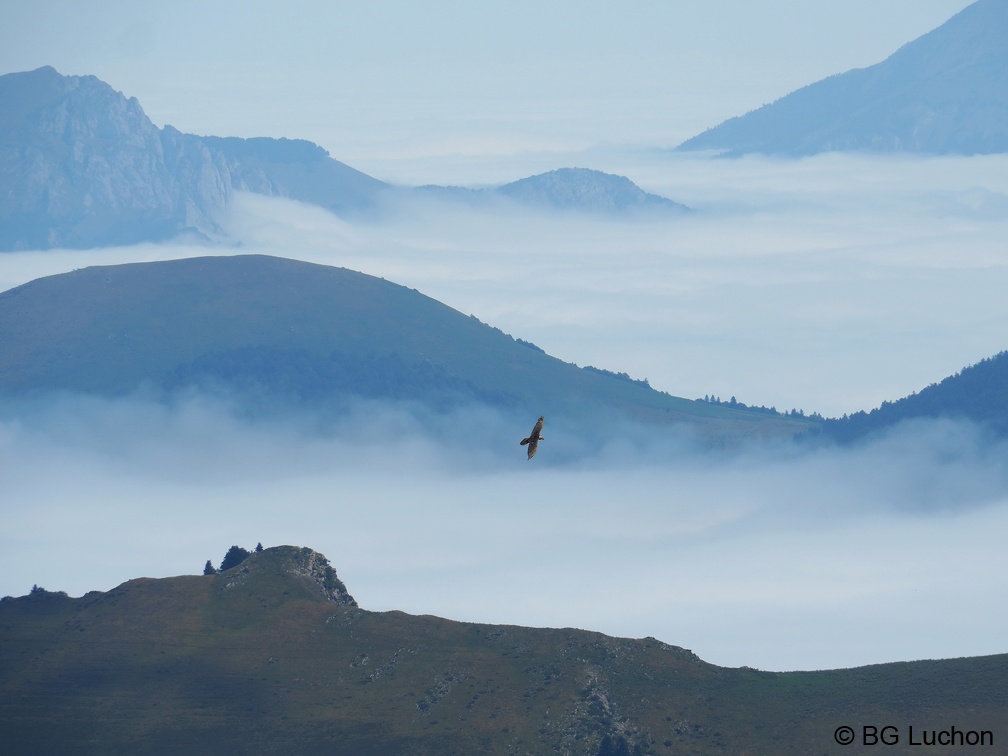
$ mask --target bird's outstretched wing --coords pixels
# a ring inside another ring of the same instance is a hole
[[[522,439],[520,445],[528,445],[527,459],[531,459],[536,454],[538,442],[544,438],[540,435],[544,422],[544,417],[540,416],[533,429],[529,437]]]
[[[531,459],[536,453],[538,444],[538,438],[531,438],[528,442],[528,446],[527,459]]]

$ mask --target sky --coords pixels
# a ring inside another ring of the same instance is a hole
[[[98,250],[6,253],[0,257],[0,289],[86,265],[256,251],[348,267],[408,285],[568,361],[621,371],[681,397],[705,395],[839,416],[903,396],[1005,348],[1008,216],[1008,159],[827,156],[798,160],[711,160],[667,151],[691,135],[825,76],[876,62],[969,4],[948,0],[585,3],[339,3],[89,4],[13,0],[0,5],[0,73],[52,65],[63,74],[93,74],[138,100],[155,123],[197,134],[310,138],[352,166],[395,184],[495,184],[570,164],[613,172],[697,210],[686,218],[642,223],[528,213],[500,214],[418,203],[379,223],[347,221],[300,203],[238,194],[224,220],[231,247],[171,243]],[[938,423],[904,428],[855,449],[760,448],[723,455],[698,452],[687,440],[630,428],[605,449],[587,449],[561,419],[549,418],[538,457],[528,464],[516,443],[530,423],[482,408],[434,419],[397,405],[368,405],[366,439],[352,420],[321,430],[303,418],[251,423],[204,396],[171,405],[64,397],[43,406],[0,406],[0,594],[21,595],[35,584],[77,595],[137,577],[199,572],[233,545],[297,543],[324,552],[361,606],[487,622],[576,627],[682,645],[717,665],[804,669],[1005,652],[1007,559],[998,538],[1008,520],[1005,449],[968,426]],[[456,441],[446,429],[462,426],[476,434]]]
[[[385,180],[395,180],[418,159],[444,165],[449,157],[478,158],[578,151],[602,145],[672,146],[721,121],[771,101],[799,87],[838,72],[874,64],[967,6],[967,0],[846,0],[842,2],[703,0],[616,2],[609,0],[535,2],[524,0],[405,2],[254,2],[177,0],[171,3],[139,4],[121,0],[7,0],[0,8],[0,72],[24,71],[49,64],[65,75],[92,74],[139,101],[155,124],[202,135],[300,137],[322,144],[335,158]]]

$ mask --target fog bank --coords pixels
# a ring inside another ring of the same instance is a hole
[[[443,416],[406,406],[364,403],[340,420],[319,428],[307,418],[250,422],[206,397],[192,396],[171,407],[134,400],[71,399],[4,412],[0,425],[3,534],[0,538],[0,594],[22,595],[34,584],[79,595],[136,577],[199,573],[208,558],[218,565],[229,545],[305,545],[325,553],[362,608],[436,614],[458,620],[543,626],[573,626],[629,637],[651,636],[686,647],[717,664],[775,669],[825,668],[887,661],[1003,652],[1008,610],[994,598],[1005,593],[1008,561],[1000,539],[1008,522],[1008,473],[1004,446],[967,425],[929,423],[903,428],[861,446],[839,449],[790,445],[725,453],[701,452],[666,432],[631,427],[603,447],[587,449],[561,416],[548,418],[539,454],[529,463],[519,442],[529,421],[477,406]]]

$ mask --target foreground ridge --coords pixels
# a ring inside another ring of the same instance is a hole
[[[39,589],[27,596],[0,600],[0,733],[8,753],[59,753],[71,742],[78,753],[198,751],[202,752],[451,753],[727,753],[830,752],[836,728],[882,722],[917,730],[954,724],[958,731],[998,734],[995,723],[1008,721],[1008,655],[894,664],[824,672],[778,673],[717,667],[688,651],[653,639],[622,639],[577,629],[545,629],[457,622],[437,617],[361,610],[322,554],[303,547],[279,546],[255,553],[233,568],[211,575],[131,580],[110,591],[76,598]]]

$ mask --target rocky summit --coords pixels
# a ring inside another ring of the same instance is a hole
[[[0,76],[0,164],[5,178],[0,199],[0,249],[70,247],[128,243],[169,238],[186,231],[208,237],[218,232],[214,218],[226,203],[231,189],[224,160],[207,148],[200,139],[168,127],[160,130],[150,121],[135,98],[128,98],[93,76],[63,76],[49,66],[34,71]]]

